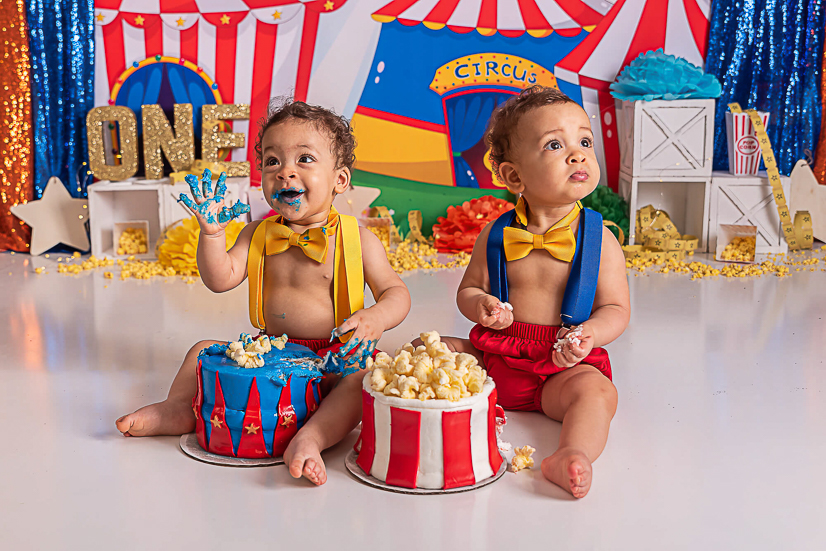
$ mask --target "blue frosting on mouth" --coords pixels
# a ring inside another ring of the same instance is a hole
[[[294,206],[296,211],[299,210],[301,203],[301,198],[306,190],[293,187],[289,187],[278,191],[272,194],[272,200],[292,206]],[[286,192],[296,192],[299,194],[290,199],[285,196]]]

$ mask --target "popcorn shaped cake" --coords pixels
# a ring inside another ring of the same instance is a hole
[[[424,345],[415,348],[409,343],[397,351],[394,359],[384,352],[378,354],[363,382],[363,414],[361,435],[356,445],[358,466],[367,474],[388,485],[406,488],[449,489],[474,485],[497,474],[503,461],[497,446],[497,396],[494,382],[479,365],[475,357],[469,354],[451,352],[436,332],[421,333]]]
[[[321,398],[319,385],[323,376],[322,359],[308,348],[287,342],[287,336],[276,337],[260,336],[254,339],[246,334],[242,334],[239,341],[213,345],[200,352],[197,370],[197,392],[192,402],[196,418],[196,434],[199,445],[205,450],[218,455],[242,458],[280,457],[294,435],[316,410]]]

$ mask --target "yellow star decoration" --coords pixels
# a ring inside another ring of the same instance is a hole
[[[102,22],[105,20],[105,16],[101,13],[99,13],[96,17],[97,20],[101,22]]]
[[[177,26],[184,26],[185,22],[185,21],[182,17],[179,17],[178,21],[177,19],[176,22]]]
[[[222,426],[222,422],[217,415],[211,420],[211,422],[215,428],[221,428]]]
[[[325,10],[330,11],[331,11],[334,9],[335,5],[333,1],[328,0],[324,5]]]
[[[281,19],[281,12],[280,12],[276,10],[272,15],[273,19],[276,20]]]
[[[197,408],[193,406],[193,410],[196,420],[199,418]]]
[[[287,427],[288,427],[293,423],[295,422],[294,415],[291,413],[287,413],[284,417],[282,421],[282,426]]]
[[[256,426],[256,425],[252,423],[248,426],[245,426],[245,430],[246,429],[248,434],[257,434],[257,432],[260,427]]]
[[[220,19],[222,24],[226,25],[230,23],[230,19],[231,19],[228,15],[224,14]]]
[[[141,26],[144,24],[145,18],[139,15],[137,15],[134,20],[135,24]]]

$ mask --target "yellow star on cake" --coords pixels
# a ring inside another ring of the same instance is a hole
[[[90,246],[85,226],[89,216],[87,199],[74,199],[58,177],[51,177],[48,182],[40,200],[14,205],[10,210],[16,216],[32,227],[30,254],[38,255],[61,243],[85,252]]]
[[[287,427],[288,427],[295,422],[294,415],[290,413],[285,415],[282,421],[282,426]]]
[[[222,422],[217,415],[212,419],[211,418],[211,422],[215,428],[221,428],[222,426]]]
[[[256,425],[252,423],[248,426],[243,427],[246,429],[248,434],[257,434],[257,432],[260,427],[256,426]]]

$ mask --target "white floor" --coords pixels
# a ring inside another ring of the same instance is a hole
[[[180,451],[177,437],[123,438],[114,428],[115,417],[163,398],[185,352],[197,339],[233,337],[248,329],[246,285],[222,296],[179,280],[104,280],[102,270],[73,277],[57,274],[54,260],[0,253],[0,440],[0,541],[3,549],[104,549],[239,548],[434,549],[826,549],[826,349],[826,272],[798,272],[792,278],[714,279],[692,282],[684,275],[630,276],[633,318],[623,338],[608,347],[621,400],[605,452],[596,463],[592,492],[579,502],[543,479],[538,469],[507,475],[484,489],[453,495],[411,497],[366,487],[346,473],[344,457],[355,441],[356,432],[325,454],[330,480],[320,489],[290,478],[283,466],[249,469],[218,467],[194,461]],[[466,335],[470,325],[456,310],[453,297],[461,275],[459,271],[405,276],[415,304],[405,324],[386,334],[379,347],[390,351],[422,330]],[[510,414],[505,439],[517,445],[532,444],[542,458],[555,450],[561,425],[538,414]],[[42,264],[47,274],[33,272]]]

